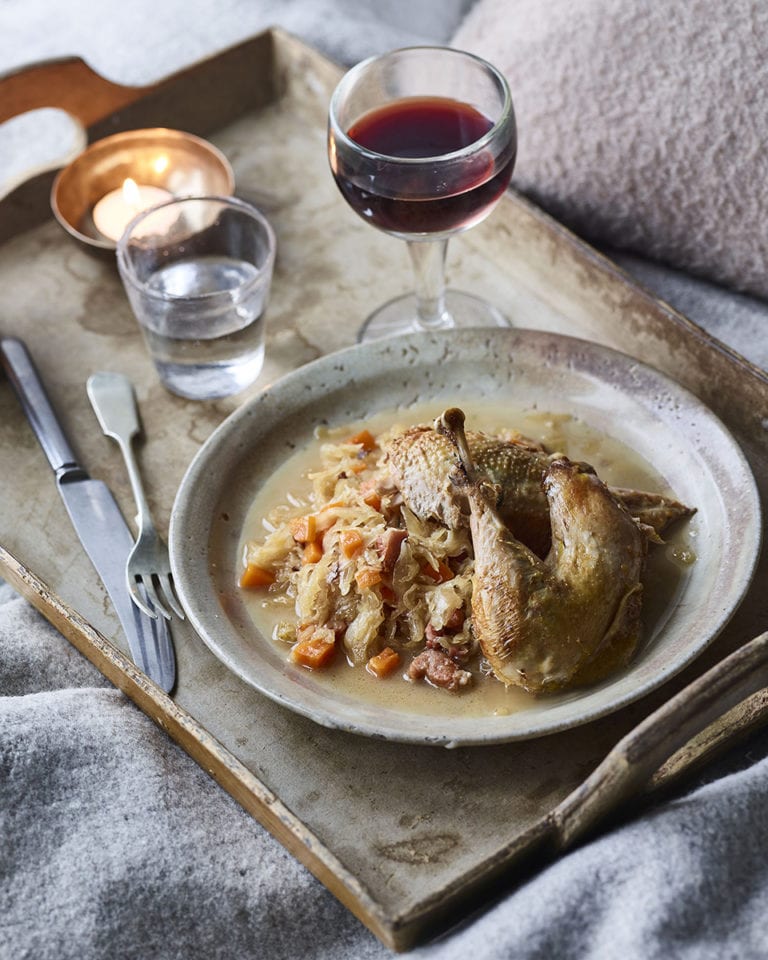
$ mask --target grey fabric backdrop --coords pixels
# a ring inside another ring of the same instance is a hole
[[[390,955],[333,897],[39,616],[7,588],[0,588],[0,958],[39,960],[150,958],[330,958],[366,960]],[[768,823],[768,737],[758,737],[708,772],[700,786],[569,854],[457,931],[414,954],[424,958],[688,958],[765,957],[768,953],[768,873],[764,865]],[[122,82],[145,83],[277,22],[345,62],[403,43],[448,41],[472,3],[357,0],[276,0],[209,2],[182,0],[55,4],[50,0],[0,0],[0,70],[52,56],[80,53],[99,71]],[[648,285],[759,363],[768,365],[765,305],[625,253],[619,261]],[[19,168],[17,128],[0,132],[0,168]],[[598,29],[606,8],[595,0],[571,1],[571,9]],[[508,3],[502,31],[525,31],[525,4]],[[38,142],[42,159],[57,137]]]

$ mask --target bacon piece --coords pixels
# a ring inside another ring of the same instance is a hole
[[[408,669],[408,677],[413,680],[420,680],[425,679],[435,686],[448,690],[455,691],[469,684],[471,680],[471,673],[462,669],[443,651],[431,649],[426,649],[415,657]]]
[[[465,620],[465,613],[463,608],[459,607],[450,614],[445,623],[445,630],[449,632],[454,632],[460,630],[464,624]]]
[[[409,535],[405,529],[390,528],[377,539],[377,548],[382,560],[382,573],[389,576],[392,572],[399,556],[402,544]]]
[[[435,631],[431,624],[427,626],[425,633],[427,639],[425,645],[427,649],[441,651],[445,653],[455,662],[459,664],[466,662],[471,654],[471,648],[469,644],[464,644],[460,645],[451,643],[451,638],[443,633]]]
[[[465,614],[463,608],[458,608],[450,614],[442,628],[436,628],[431,621],[426,625],[425,634],[427,641],[427,646],[431,646],[434,648],[433,642],[437,641],[437,638],[456,633],[461,629],[465,621]]]

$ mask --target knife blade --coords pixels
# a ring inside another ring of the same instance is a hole
[[[17,338],[0,338],[0,354],[9,379],[19,398],[25,414],[54,472],[58,489],[79,539],[106,588],[127,638],[133,660],[144,673],[167,693],[175,684],[175,655],[167,621],[148,617],[136,607],[129,594],[125,576],[127,558],[133,546],[133,537],[111,492],[103,482],[90,477],[78,461],[57,419],[25,343]]]

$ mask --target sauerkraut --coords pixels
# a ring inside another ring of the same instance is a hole
[[[423,676],[437,686],[455,690],[467,685],[480,666],[472,630],[471,605],[473,558],[469,529],[453,530],[418,518],[406,507],[382,463],[382,448],[399,427],[375,439],[366,430],[352,437],[330,433],[321,446],[318,468],[310,473],[311,493],[303,496],[290,495],[263,520],[268,533],[264,541],[246,541],[243,559],[245,570],[260,571],[256,583],[268,590],[272,599],[286,603],[286,617],[277,624],[274,637],[290,646],[292,659],[315,668],[342,652],[351,666],[380,674],[377,664],[387,662],[387,671],[409,678],[409,669],[422,651],[431,651],[424,670],[410,670],[410,679]],[[431,670],[431,663],[440,661],[442,670]],[[299,647],[307,652],[306,657],[296,654]]]

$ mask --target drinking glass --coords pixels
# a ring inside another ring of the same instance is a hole
[[[171,392],[192,399],[211,399],[236,393],[251,385],[261,372],[264,356],[264,314],[270,289],[275,252],[275,235],[269,223],[256,208],[233,197],[181,197],[142,212],[128,225],[117,245],[118,268],[129,300],[163,385]]]
[[[445,47],[408,47],[362,61],[345,74],[333,94],[329,109],[328,146],[331,170],[342,195],[360,217],[386,233],[406,241],[415,273],[415,293],[391,301],[373,312],[357,335],[360,341],[414,331],[456,327],[505,326],[509,323],[495,306],[468,294],[445,290],[444,269],[448,238],[480,222],[489,214],[509,184],[515,160],[517,142],[515,116],[509,87],[503,75],[491,64],[467,52]]]

